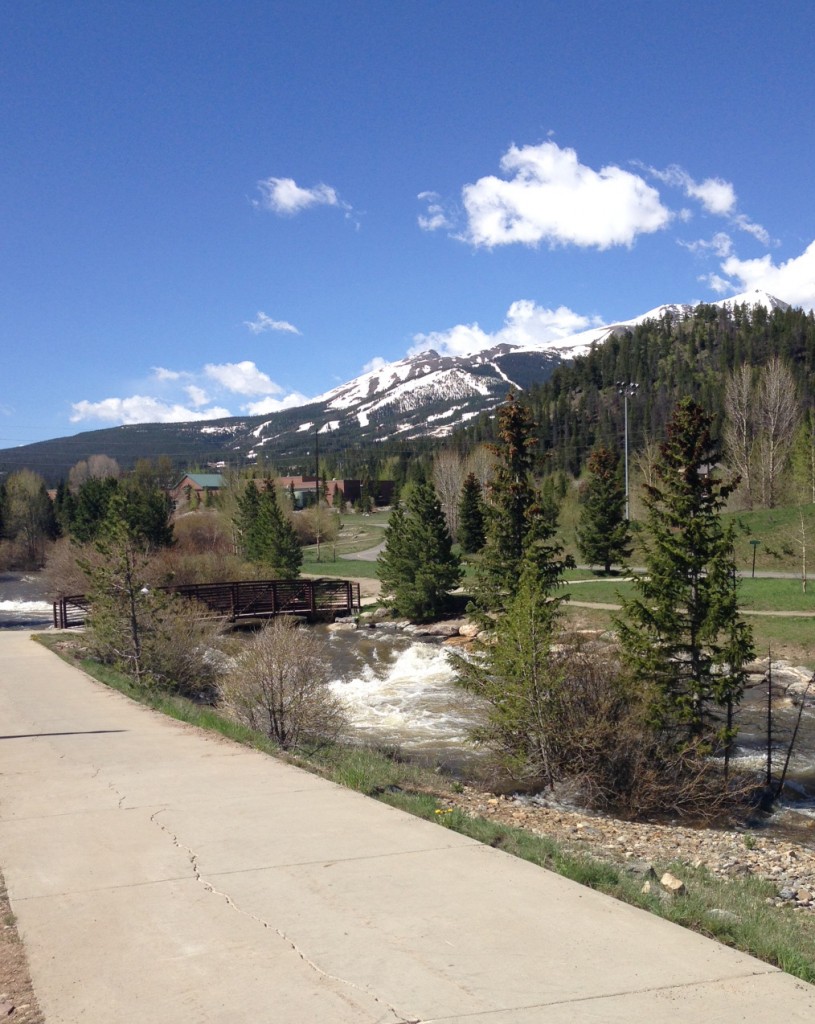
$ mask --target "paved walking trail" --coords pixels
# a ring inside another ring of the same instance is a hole
[[[460,1024],[572,1024],[576,1022],[808,1022],[815,1020],[815,989],[744,955],[428,822],[421,821],[258,753],[163,718],[88,679],[19,632],[0,633],[0,857],[39,999],[49,1024],[211,1024],[382,1024],[400,1022]]]

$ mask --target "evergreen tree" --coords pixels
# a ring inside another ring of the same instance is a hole
[[[302,551],[294,528],[279,503],[274,481],[269,480],[264,490],[258,495],[257,514],[250,532],[252,547],[251,559],[270,571],[274,578],[291,579],[299,576],[302,563]]]
[[[172,546],[174,539],[171,518],[173,506],[169,494],[150,479],[134,477],[125,481],[120,487],[126,498],[125,516],[134,534],[142,538],[149,549],[154,549]]]
[[[590,565],[602,565],[606,573],[610,572],[612,563],[624,561],[631,553],[629,524],[625,516],[625,488],[619,472],[619,457],[615,452],[603,445],[594,449],[587,463],[590,478],[586,491],[577,532],[577,543],[581,554]]]
[[[489,747],[502,770],[516,781],[551,786],[562,777],[564,735],[559,725],[565,679],[552,649],[562,598],[554,597],[542,580],[532,560],[524,565],[517,591],[509,602],[506,612],[497,620],[490,644],[481,645],[474,658],[453,657],[458,673],[457,684],[485,702],[486,712],[482,724],[470,734],[474,740]]]
[[[79,487],[76,494],[70,521],[69,530],[72,537],[82,543],[92,542],[99,536],[100,530],[108,515],[112,502],[113,496],[117,493],[119,486],[118,480],[112,476],[101,477],[93,476],[87,478]],[[124,516],[127,507],[120,502],[118,506]]]
[[[239,539],[239,544],[244,557],[251,562],[258,561],[260,554],[259,523],[260,501],[260,492],[254,480],[249,480],[245,485],[242,491],[236,495],[234,523]]]
[[[385,532],[385,547],[378,560],[377,571],[388,604],[399,614],[416,621],[429,620],[444,611],[448,604],[450,592],[460,583],[462,572],[459,558],[452,551],[452,542],[440,503],[432,485],[424,482],[413,487],[405,506],[399,505],[393,512]]]
[[[533,451],[538,441],[533,434],[534,425],[529,412],[510,391],[507,401],[498,412],[498,443],[489,446],[498,459],[487,508],[486,540],[475,586],[476,605],[483,611],[503,610],[509,598],[517,591],[525,560],[534,563],[542,584],[546,590],[557,584],[569,560],[561,560],[562,548],[552,542],[557,526],[558,506],[553,496],[542,496],[532,481]]]
[[[459,504],[458,523],[458,538],[462,551],[467,554],[474,554],[483,548],[485,541],[485,507],[482,497],[480,484],[474,473],[470,473],[466,478],[463,485]]]
[[[635,678],[644,687],[653,725],[677,748],[691,741],[730,743],[733,736],[732,713],[741,698],[745,682],[745,663],[753,657],[752,632],[739,616],[734,550],[734,526],[723,526],[720,513],[737,481],[723,482],[714,475],[719,453],[711,437],[711,418],[690,399],[683,400],[674,412],[656,469],[656,484],[645,487],[648,534],[645,557],[647,572],[636,581],[638,597],[624,603],[623,618],[617,623],[623,654]]]
[[[64,480],[60,480],[56,492],[54,503],[54,512],[62,534],[69,535],[71,524],[75,514],[75,509],[76,503],[73,495]]]

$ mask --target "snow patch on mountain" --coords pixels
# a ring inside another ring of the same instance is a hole
[[[341,431],[344,427],[369,433],[375,428],[377,441],[404,434],[446,435],[464,422],[501,404],[509,388],[523,390],[531,384],[544,381],[560,363],[584,355],[613,335],[628,331],[648,320],[659,320],[667,316],[679,320],[692,316],[696,304],[671,303],[662,305],[630,319],[591,328],[556,340],[515,344],[505,342],[469,355],[442,355],[432,349],[372,368],[356,378],[334,388],[308,403],[309,421],[285,428],[274,437],[318,429],[322,433]],[[769,311],[789,308],[788,304],[767,293],[758,290],[719,300],[709,305],[732,308],[762,306]],[[271,419],[252,432],[259,437],[271,423]],[[274,422],[279,432],[282,424],[276,416]]]

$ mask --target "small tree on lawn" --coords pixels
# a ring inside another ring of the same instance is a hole
[[[630,528],[625,516],[625,488],[619,472],[619,456],[607,447],[599,446],[592,451],[587,464],[590,477],[586,490],[577,533],[577,543],[581,554],[590,565],[602,565],[606,573],[610,572],[612,564],[622,562],[631,555]]]
[[[462,551],[466,554],[474,554],[482,549],[486,540],[485,529],[485,505],[482,497],[481,486],[475,474],[471,472],[465,479],[461,492],[458,513],[458,538]]]
[[[443,612],[448,605],[450,592],[460,583],[462,572],[459,557],[452,552],[452,542],[441,506],[432,485],[424,483],[413,488],[405,506],[398,506],[393,512],[385,532],[385,548],[379,557],[377,571],[386,601],[397,613],[417,621],[428,620]]]
[[[111,498],[106,517],[97,529],[96,549],[102,557],[101,562],[80,562],[89,579],[90,614],[88,620],[88,635],[93,651],[102,661],[119,667],[141,684],[146,674],[145,649],[149,615],[150,591],[145,585],[145,572],[148,560],[145,544],[127,522],[125,495],[116,491]]]
[[[623,616],[618,625],[623,654],[635,678],[646,690],[652,722],[673,745],[724,743],[726,748],[733,738],[732,713],[741,698],[745,682],[745,664],[753,655],[752,632],[739,616],[733,526],[723,526],[720,513],[738,480],[724,482],[716,476],[718,452],[710,434],[711,419],[699,406],[686,398],[675,409],[656,469],[656,484],[645,488],[648,533],[645,558],[647,573],[636,581],[638,596],[624,604]]]

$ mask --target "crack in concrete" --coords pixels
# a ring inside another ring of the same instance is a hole
[[[231,909],[275,934],[286,943],[305,965],[322,978],[351,988],[386,1008],[387,1012],[392,1015],[396,1024],[424,1024],[420,1017],[406,1016],[371,992],[349,980],[330,973],[309,957],[290,936],[280,929],[272,926],[265,920],[241,908],[228,893],[218,889],[200,873],[197,854],[181,842],[178,836],[167,826],[157,819],[168,808],[162,808],[151,815],[150,820],[154,824],[170,838],[175,847],[187,854],[195,880],[210,894],[221,897]]]

